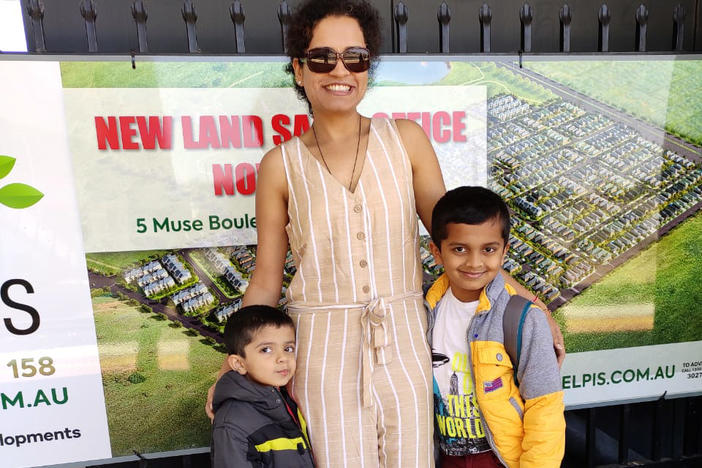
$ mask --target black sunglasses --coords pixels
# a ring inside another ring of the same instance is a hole
[[[333,49],[329,47],[312,48],[306,52],[305,56],[299,59],[304,63],[305,61],[310,71],[317,73],[327,73],[332,71],[336,66],[338,58],[340,59],[347,70],[354,73],[360,73],[369,69],[370,65],[370,53],[367,48],[359,47],[351,47],[347,48],[342,52],[337,52]]]

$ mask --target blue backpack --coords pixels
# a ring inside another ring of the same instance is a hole
[[[519,382],[517,374],[521,351],[522,341],[522,332],[525,319],[533,303],[530,301],[518,295],[512,295],[509,300],[505,309],[503,319],[504,346],[508,354],[513,365],[514,380],[516,385],[519,386]]]

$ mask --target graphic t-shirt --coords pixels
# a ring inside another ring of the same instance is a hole
[[[468,360],[467,328],[477,308],[478,301],[466,303],[459,301],[449,289],[437,305],[436,319],[432,334],[433,349],[434,403],[434,412],[439,434],[441,453],[452,456],[462,456],[490,450],[479,413],[471,375],[471,365]]]

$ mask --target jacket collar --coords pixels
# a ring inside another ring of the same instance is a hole
[[[479,302],[476,310],[476,314],[492,309],[492,304],[505,288],[505,283],[502,274],[498,273],[494,279],[481,291],[479,298]],[[431,309],[434,309],[439,301],[445,294],[449,287],[449,278],[444,272],[432,285],[426,294],[426,300]]]
[[[265,411],[270,411],[282,405],[281,395],[279,390],[274,387],[259,384],[232,370],[224,374],[216,384],[213,400],[213,407],[216,411],[227,399],[233,399],[249,403],[253,405],[261,408]]]

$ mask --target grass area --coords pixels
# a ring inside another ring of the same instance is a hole
[[[284,64],[280,62],[193,62],[189,61],[173,62],[138,62],[134,70],[128,60],[123,62],[61,62],[61,71],[63,87],[68,88],[225,88],[233,87],[242,88],[251,88],[255,87],[270,88],[290,87],[293,79],[283,71]]]
[[[86,260],[88,269],[95,272],[109,276],[120,273],[129,266],[135,264],[148,260],[153,260],[167,254],[168,250],[151,250],[147,251],[113,252],[101,253],[90,253],[86,254]]]
[[[669,131],[692,143],[702,146],[702,60],[656,61],[593,61],[525,62],[526,67],[540,74],[630,114],[641,118]]]
[[[573,352],[702,340],[702,289],[698,286],[702,275],[702,213],[698,213],[677,227],[667,235],[621,267],[615,270],[558,311],[559,320],[567,322],[569,313],[579,314],[590,306],[593,310],[606,305],[621,306],[622,311],[632,304],[654,304],[653,329],[642,331],[619,331],[615,333],[569,333],[566,325],[565,340],[568,352]],[[623,315],[621,320],[628,320]]]
[[[154,88],[158,87],[187,88],[250,88],[254,87],[269,88],[286,88],[291,86],[291,77],[284,72],[284,63],[280,62],[138,62],[136,69],[132,69],[129,61],[123,62],[61,62],[62,81],[65,88]],[[436,84],[441,85],[485,85],[488,89],[488,97],[507,92],[514,94],[534,104],[540,104],[555,97],[551,92],[528,80],[490,62],[450,62],[450,72]],[[401,86],[405,83],[381,82],[378,86],[392,85]]]
[[[217,288],[229,299],[234,299],[241,296],[241,293],[232,287],[226,279],[215,271],[211,264],[199,250],[191,250],[190,255],[194,262],[202,269]]]
[[[487,86],[488,98],[501,94],[507,93],[512,94],[532,104],[539,105],[558,97],[538,84],[505,68],[499,66],[491,62],[482,62],[478,63],[468,62],[451,62],[451,71],[441,80],[436,84],[443,85],[482,85]]]
[[[201,337],[183,328],[175,327],[169,321],[150,313],[146,313],[110,297],[94,297],[93,304],[103,377],[103,381],[113,456],[131,455],[133,450],[144,453],[208,446],[210,437],[210,423],[202,409],[207,390],[214,380],[224,355],[216,350]]]

